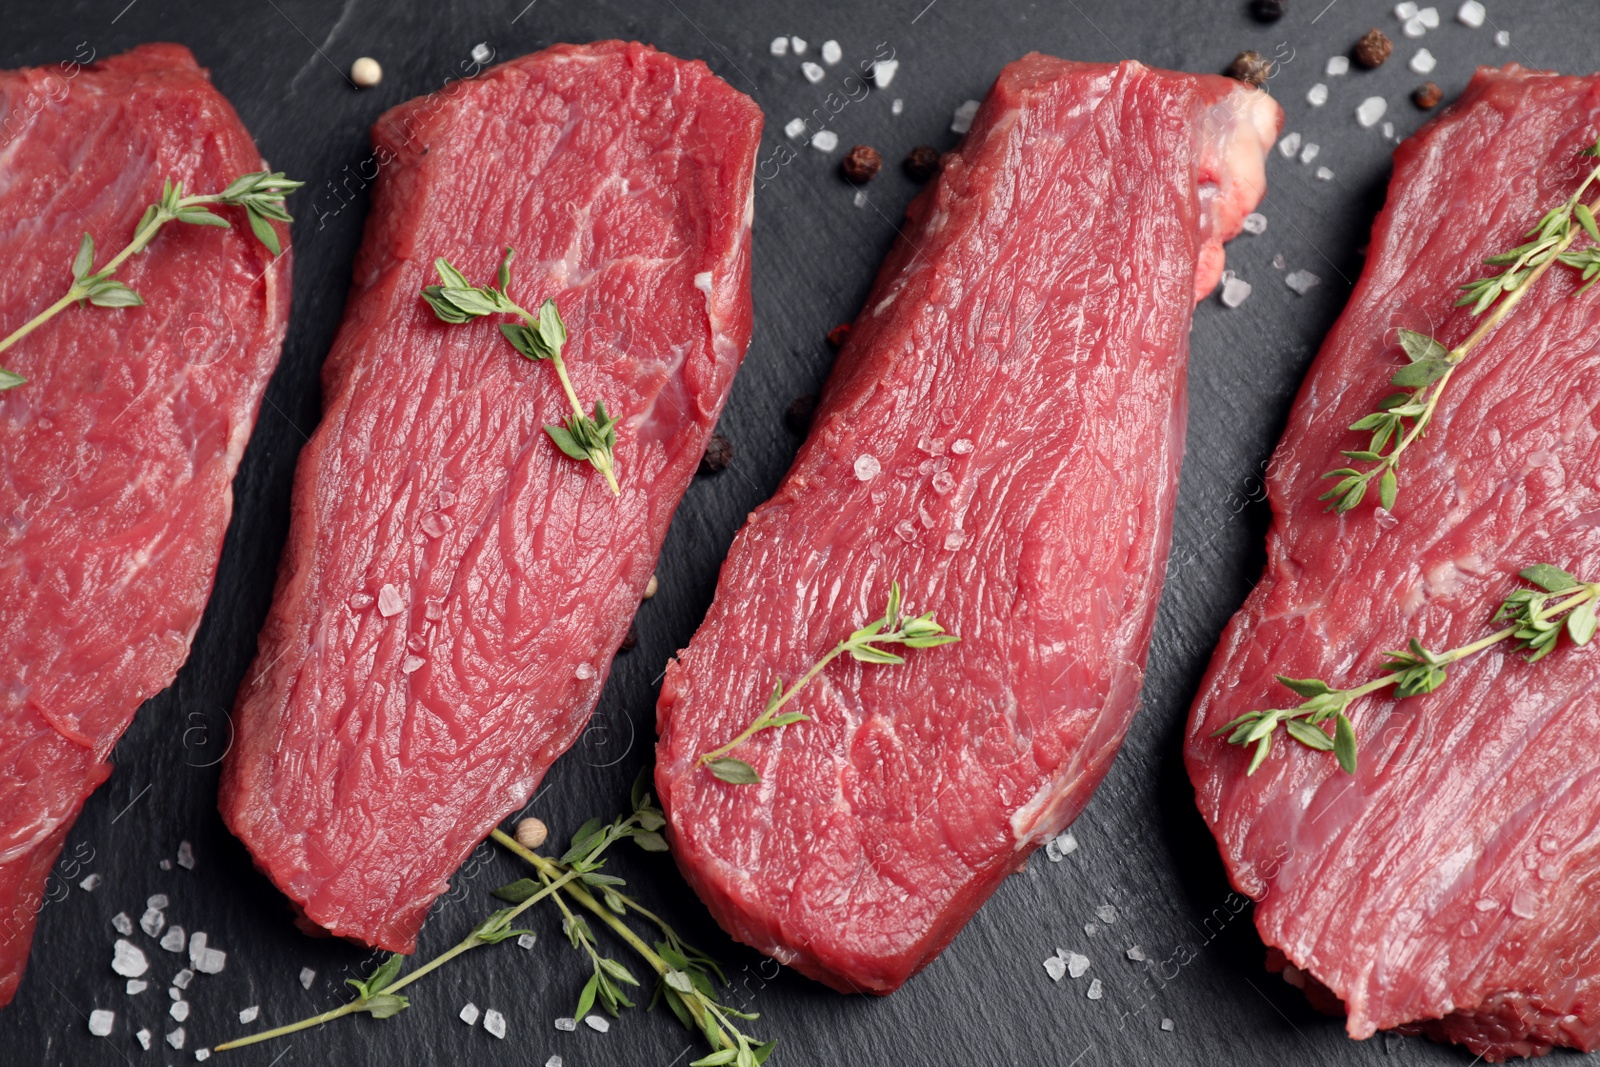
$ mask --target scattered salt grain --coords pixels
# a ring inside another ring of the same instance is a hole
[[[178,1001],[183,999],[183,991],[175,986],[168,989],[169,998],[173,1001]]]
[[[828,130],[822,130],[813,135],[810,142],[813,148],[826,153],[834,151],[838,145],[838,134]]]
[[[192,981],[195,974],[193,970],[186,968],[173,977],[173,985],[180,989],[187,989]]]
[[[128,936],[132,934],[133,930],[133,923],[131,917],[125,912],[120,912],[110,920],[114,928],[118,933]]]
[[[892,101],[891,108],[891,113],[897,116],[903,113],[904,107],[904,103],[903,99],[897,98]]]
[[[192,961],[195,970],[201,973],[210,974],[218,974],[224,970],[226,963],[226,952],[213,948],[205,948],[198,962]]]
[[[1087,998],[1093,1000],[1101,1000],[1103,993],[1103,988],[1101,980],[1097,978],[1092,980],[1086,992]]]
[[[118,939],[114,944],[113,971],[124,977],[136,978],[144,974],[149,969],[149,963],[143,951],[126,940]]]
[[[499,1039],[504,1039],[506,1032],[506,1022],[504,1016],[495,1009],[487,1009],[484,1014],[484,1028],[492,1035]]]
[[[1322,107],[1327,101],[1329,93],[1327,86],[1322,83],[1316,83],[1307,91],[1307,102],[1314,107]]]
[[[241,1024],[248,1024],[255,1021],[259,1016],[259,1006],[253,1005],[241,1010],[238,1014],[238,1019]]]
[[[895,533],[906,543],[914,542],[916,534],[915,526],[909,519],[898,522],[894,528]]]
[[[1325,73],[1329,76],[1341,76],[1348,73],[1350,65],[1349,57],[1341,54],[1329,57],[1326,64]]]
[[[519,947],[526,950],[533,948],[536,942],[536,935],[531,933],[526,933],[519,935],[517,942]]]
[[[1459,22],[1470,28],[1480,28],[1484,23],[1486,16],[1485,6],[1478,0],[1465,0],[1458,10],[1456,16]]]
[[[1421,48],[1412,58],[1409,63],[1410,69],[1417,74],[1425,75],[1432,72],[1436,66],[1436,59],[1427,48]]]
[[[420,669],[426,663],[426,659],[416,655],[412,654],[406,656],[402,663],[402,672],[408,675]]]
[[[1272,261],[1274,268],[1281,270],[1286,269],[1286,258],[1280,253],[1275,255],[1273,261]]]
[[[971,440],[964,438],[960,438],[951,443],[950,450],[953,454],[964,455],[969,454],[974,450],[974,445]]]
[[[186,1036],[185,1028],[181,1026],[166,1035],[166,1041],[172,1048],[180,1050],[184,1047]]]
[[[1235,277],[1227,280],[1221,288],[1220,299],[1224,306],[1237,309],[1252,292],[1251,284],[1239,278]]]
[[[369,607],[374,603],[374,599],[371,595],[364,592],[355,592],[348,599],[348,604],[351,609],[355,611],[359,611],[364,610]]]
[[[807,51],[808,43],[803,39],[796,36],[790,36],[790,46],[793,52],[798,55],[803,54]]]
[[[550,1057],[545,1063],[544,1067],[564,1067],[563,1060],[561,1056],[557,1054]]]
[[[1406,0],[1406,2],[1399,3],[1394,9],[1394,16],[1402,22],[1416,17],[1419,11],[1419,4]]]
[[[420,523],[421,530],[430,538],[437,539],[447,532],[449,528],[449,523],[446,517],[437,513],[427,513]]]
[[[1078,844],[1074,836],[1070,831],[1066,831],[1046,843],[1045,850],[1047,858],[1050,862],[1059,862],[1066,856],[1076,851]]]
[[[769,46],[770,54],[774,56],[783,56],[788,54],[789,50],[789,40],[787,36],[781,36],[773,39]]]
[[[143,914],[139,922],[140,928],[149,936],[154,937],[158,936],[165,925],[165,915],[157,908],[148,908]]]
[[[171,1005],[169,1009],[169,1014],[176,1022],[183,1022],[187,1019],[190,1009],[190,1003],[184,1000],[176,1000]]]
[[[148,987],[148,982],[141,979],[133,979],[131,978],[127,980],[125,988],[127,995],[136,995],[145,991]]]
[[[204,1061],[210,1058],[210,1049],[202,1048],[195,1051],[195,1059],[198,1061]]]
[[[103,880],[102,876],[97,873],[91,873],[80,881],[79,885],[81,889],[88,892],[92,892],[102,884]]]
[[[299,974],[299,979],[301,986],[309,991],[316,977],[316,972],[312,969],[308,967],[303,967]]]
[[[831,66],[837,64],[842,59],[842,48],[836,40],[828,40],[823,43],[820,54],[825,63]]]
[[[425,603],[423,615],[426,620],[435,622],[440,621],[443,617],[443,607],[442,602],[435,600],[430,600]]]
[[[1049,957],[1043,961],[1044,968],[1051,979],[1058,982],[1063,978],[1066,972],[1066,962],[1058,955]]]
[[[584,1023],[597,1032],[602,1033],[608,1032],[610,1027],[610,1022],[601,1016],[593,1015],[589,1015],[584,1018]]]
[[[1127,950],[1126,955],[1129,960],[1136,962],[1146,962],[1148,958],[1142,947],[1138,945],[1134,945]]]
[[[1315,173],[1315,177],[1319,180],[1324,181],[1330,181],[1334,176],[1334,172],[1326,166],[1318,167]]]
[[[135,1034],[136,1038],[144,1050],[150,1050],[152,1041],[152,1032],[148,1029],[141,1029]]]
[[[859,209],[865,207],[869,201],[867,196],[864,190],[859,190],[854,194],[853,201],[853,205]]]
[[[381,615],[386,618],[391,617],[401,612],[405,606],[398,589],[392,584],[385,584],[380,589],[377,600],[378,609]]]
[[[1313,142],[1305,144],[1300,153],[1300,163],[1309,165],[1316,158],[1320,151],[1320,146]]]
[[[182,841],[177,849],[176,860],[178,866],[188,870],[193,870],[195,866],[195,859],[192,844],[188,841]]]
[[[791,139],[799,139],[806,132],[806,124],[803,119],[796,117],[784,126],[785,135]]]
[[[1162,1018],[1160,1025],[1160,1030],[1167,1032],[1172,1032],[1175,1028],[1175,1024],[1173,1020],[1169,1018]]]
[[[1265,232],[1268,226],[1268,220],[1266,216],[1258,212],[1252,212],[1243,219],[1242,226],[1244,232],[1254,235],[1259,235]]]
[[[1437,29],[1440,25],[1440,16],[1436,7],[1430,6],[1419,9],[1417,17],[1426,29]]]
[[[159,861],[158,866],[161,871],[171,871],[173,866],[170,859],[163,858]]]
[[[1426,32],[1427,28],[1420,16],[1415,16],[1406,20],[1402,27],[1402,31],[1405,36],[1411,38],[1421,38]]]
[[[476,1005],[469,1001],[460,1011],[458,1016],[462,1022],[469,1026],[475,1026],[480,1016],[480,1011]]]
[[[180,953],[185,951],[186,943],[186,935],[183,927],[175,925],[168,929],[159,941],[160,947],[169,952]]]
[[[826,75],[822,67],[814,62],[806,61],[801,66],[801,70],[807,81],[813,84],[820,83]]]
[[[1382,134],[1387,139],[1393,139],[1395,131],[1393,123],[1387,121],[1382,124]]]
[[[471,59],[476,63],[481,65],[488,62],[493,56],[493,50],[488,46],[486,42],[481,42],[471,48],[470,55]]]
[[[1309,271],[1298,270],[1288,274],[1285,278],[1286,283],[1293,291],[1302,296],[1306,295],[1310,290],[1321,283],[1321,278]]]
[[[1071,952],[1066,955],[1067,972],[1071,978],[1076,979],[1082,977],[1090,967],[1090,959],[1085,955],[1075,952]]]
[[[1501,29],[1494,35],[1494,43],[1498,46],[1503,48],[1509,46],[1511,42],[1511,37],[1509,31]]]
[[[1114,905],[1106,904],[1102,904],[1095,909],[1096,916],[1101,922],[1109,925],[1114,923],[1117,918],[1117,910]]]
[[[948,532],[944,540],[944,548],[949,551],[955,551],[960,549],[964,545],[966,538],[965,532],[959,530],[953,530]]]
[[[1474,906],[1478,912],[1487,912],[1497,910],[1499,906],[1498,902],[1493,898],[1488,896],[1484,896],[1477,900]]]
[[[111,1034],[116,1015],[109,1010],[97,1009],[90,1013],[88,1021],[88,1029],[91,1034],[98,1037],[105,1037]]]
[[[975,100],[968,100],[958,107],[953,114],[950,128],[952,132],[964,134],[969,130],[979,107],[979,102]]]
[[[1293,159],[1300,148],[1302,141],[1302,135],[1297,132],[1290,132],[1282,137],[1278,143],[1278,149],[1285,158]]]
[[[931,487],[936,494],[945,495],[949,493],[955,488],[956,480],[948,471],[940,471],[934,475],[931,481]]]
[[[1520,918],[1529,919],[1534,918],[1539,909],[1539,900],[1536,894],[1524,886],[1518,889],[1513,896],[1510,908],[1512,914]]]
[[[1371,127],[1381,120],[1387,110],[1387,101],[1382,97],[1375,96],[1365,99],[1356,110],[1356,116],[1359,123],[1362,127]]]
[[[563,1017],[555,1019],[554,1026],[558,1031],[569,1032],[575,1031],[577,1026],[577,1020],[570,1017]]]
[[[1086,922],[1083,928],[1086,936],[1094,936],[1100,928],[1098,924],[1094,922]]]
[[[877,476],[881,471],[881,465],[878,459],[869,453],[857,457],[853,466],[855,477],[861,481],[868,481]]]
[[[872,79],[876,87],[880,89],[886,89],[893,82],[898,70],[899,60],[881,60],[874,63],[872,69]]]
[[[587,663],[581,663],[576,666],[574,673],[577,678],[581,680],[588,680],[592,679],[596,676],[596,672],[593,666]]]

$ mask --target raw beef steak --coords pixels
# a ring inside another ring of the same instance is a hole
[[[288,253],[276,260],[252,235],[240,208],[218,208],[235,226],[225,229],[170,223],[116,274],[147,302],[141,309],[69,307],[6,352],[0,362],[28,381],[0,395],[0,852],[0,1006],[10,1001],[20,980],[46,878],[85,799],[111,772],[107,757],[141,703],[170,684],[185,661],[210,591],[232,505],[231,483],[285,335],[290,293]],[[125,246],[168,176],[182,180],[188,193],[218,193],[237,176],[265,168],[250,135],[186,48],[152,44],[84,68],[38,68],[0,74],[0,337],[52,305],[71,282],[70,267],[86,229],[97,238],[97,268]]]
[[[1600,304],[1558,265],[1456,371],[1426,436],[1407,451],[1392,517],[1367,503],[1343,516],[1324,512],[1322,474],[1365,439],[1344,429],[1394,390],[1385,380],[1402,361],[1393,327],[1415,328],[1454,346],[1480,321],[1451,306],[1455,284],[1490,273],[1480,260],[1514,245],[1546,209],[1567,199],[1594,161],[1577,158],[1600,126],[1600,77],[1562,77],[1515,67],[1479,71],[1460,101],[1397,150],[1387,204],[1377,219],[1364,272],[1300,393],[1269,475],[1273,523],[1265,574],[1224,634],[1192,713],[1186,751],[1190,775],[1235,887],[1257,900],[1254,917],[1263,940],[1288,958],[1290,979],[1342,1001],[1353,1038],[1413,1022],[1492,1061],[1566,1045],[1588,1050],[1600,1045],[1600,771],[1594,737],[1600,654],[1564,647],[1534,665],[1506,644],[1453,666],[1442,688],[1404,701],[1373,697],[1350,705],[1361,757],[1355,777],[1340,771],[1331,755],[1282,741],[1251,778],[1245,774],[1251,753],[1209,735],[1237,714],[1299,702],[1272,677],[1320,678],[1339,688],[1379,677],[1383,653],[1415,637],[1431,650],[1454,648],[1491,633],[1490,616],[1528,564],[1547,561],[1591,580],[1600,574]]]
[[[753,516],[730,550],[708,618],[667,675],[659,706],[658,784],[680,868],[732,935],[838,989],[890,992],[937,954],[1009,872],[1082,810],[1116,752],[1135,707],[1166,558],[1184,433],[1187,342],[1193,305],[1221,273],[1221,246],[1263,194],[1263,164],[1281,116],[1270,97],[1227,79],[1029,56],[1006,67],[936,184],[917,199],[841,354],[809,437],[780,491]],[[897,579],[913,612],[932,611],[962,642],[908,653],[904,666],[834,662],[789,705],[812,720],[761,733],[733,754],[759,769],[760,785],[733,785],[714,778],[696,758],[733,737],[761,710],[776,678],[792,680],[881,608]]]
[[[749,237],[760,110],[705,68],[636,44],[557,45],[386,113],[373,128],[381,174],[344,324],[323,372],[327,414],[297,468],[291,528],[274,603],[237,707],[237,739],[224,770],[220,809],[261,867],[313,922],[338,935],[405,952],[453,871],[499,820],[526,802],[547,769],[585,727],[653,568],[671,517],[700,460],[751,334]],[[570,411],[551,366],[518,356],[490,320],[443,325],[420,296],[443,256],[475,282],[491,282],[505,245],[517,249],[510,295],[527,308],[554,297],[571,336],[563,353],[578,396],[617,415],[618,498],[595,470],[560,453],[542,429]]]

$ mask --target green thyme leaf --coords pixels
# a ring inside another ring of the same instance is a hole
[[[1552,565],[1540,563],[1526,568],[1520,572],[1520,577],[1551,593],[1560,593],[1578,586],[1578,581],[1568,572]]]
[[[710,761],[707,765],[712,774],[722,781],[737,785],[756,784],[760,782],[760,776],[750,764],[733,757],[721,757]]]

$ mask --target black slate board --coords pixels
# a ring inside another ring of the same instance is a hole
[[[707,63],[766,111],[765,156],[783,143],[782,125],[821,106],[844,72],[885,43],[902,63],[891,88],[845,107],[831,122],[843,144],[872,143],[891,161],[858,208],[832,157],[804,148],[757,192],[754,339],[721,426],[738,450],[731,470],[695,482],[677,515],[660,565],[661,593],[639,612],[639,647],[619,658],[590,730],[554,768],[530,807],[564,836],[588,815],[616,812],[651,749],[656,682],[668,655],[688,641],[710,600],[720,559],[744,516],[775,488],[799,443],[780,418],[792,398],[818,389],[832,362],[825,332],[854,316],[914,187],[897,165],[912,145],[952,146],[951,111],[983,94],[1001,66],[1032,48],[1086,61],[1131,58],[1173,69],[1218,72],[1246,46],[1284,60],[1271,86],[1289,113],[1286,128],[1322,145],[1315,165],[1271,157],[1266,234],[1234,241],[1228,261],[1256,290],[1237,311],[1208,299],[1194,317],[1189,439],[1171,563],[1140,714],[1110,775],[1074,829],[1081,847],[1060,864],[1035,855],[926,972],[889,999],[843,998],[734,945],[714,927],[666,859],[628,852],[613,864],[687,935],[729,963],[740,1001],[763,1015],[752,1031],[781,1041],[774,1064],[1165,1063],[1467,1063],[1461,1051],[1387,1034],[1358,1045],[1263,967],[1248,911],[1237,912],[1179,759],[1182,721],[1217,635],[1259,571],[1266,514],[1260,477],[1303,373],[1358,274],[1372,216],[1383,197],[1392,145],[1353,118],[1361,98],[1384,95],[1400,136],[1420,126],[1407,59],[1424,46],[1440,60],[1433,78],[1453,97],[1478,63],[1516,62],[1575,73],[1592,70],[1600,27],[1587,0],[1489,0],[1490,25],[1472,31],[1455,22],[1456,0],[1440,3],[1443,25],[1420,41],[1405,40],[1387,2],[1293,0],[1289,16],[1269,27],[1249,20],[1243,0],[1180,5],[1160,0],[921,0],[761,3],[732,0],[389,0],[222,2],[207,0],[9,0],[0,37],[0,67],[45,64],[162,39],[188,44],[234,103],[272,165],[310,182],[296,198],[294,311],[288,343],[236,482],[236,508],[210,608],[178,682],[143,708],[115,753],[116,773],[86,805],[52,883],[22,991],[0,1018],[4,1064],[175,1064],[242,1031],[235,1012],[260,1004],[262,1028],[333,1007],[371,958],[356,947],[297,934],[281,900],[221,825],[213,804],[233,699],[269,603],[297,453],[319,416],[318,371],[339,319],[367,204],[367,127],[383,109],[463,74],[479,41],[505,59],[560,41],[631,37]],[[226,1064],[529,1064],[682,1064],[704,1053],[666,1013],[629,1012],[606,1033],[557,1033],[551,1020],[570,1013],[587,969],[548,914],[534,913],[539,945],[486,949],[413,987],[413,1008],[394,1020],[352,1019],[223,1057]],[[185,1051],[168,1049],[167,981],[182,963],[136,933],[154,963],[149,991],[129,998],[110,968],[114,913],[137,915],[154,892],[170,896],[169,917],[229,953],[225,972],[194,980]],[[486,891],[522,874],[511,858],[485,846],[460,873],[423,931],[423,956],[453,943],[492,906]],[[797,57],[771,57],[767,42],[784,32],[842,43],[845,60],[818,86],[803,79]],[[1326,78],[1322,65],[1374,24],[1397,38],[1396,57],[1380,70]],[[1059,946],[1089,953],[1105,997],[1087,1000],[1088,978],[1050,982],[1040,963]],[[507,1016],[504,1042],[455,1018],[468,1000]],[[357,93],[344,72],[363,53],[383,61],[382,86]],[[1324,281],[1304,298],[1287,289],[1273,256]],[[117,1011],[113,1036],[91,1038],[85,1020],[93,1007]],[[195,870],[159,868],[186,839],[195,848]],[[1108,902],[1118,917],[1091,937],[1083,927]],[[1326,107],[1310,108],[1305,92],[1319,80],[1331,88]],[[152,1030],[157,1048],[142,1052],[132,1033]],[[92,893],[75,884],[90,871],[104,880]],[[1137,943],[1157,966],[1126,959]],[[297,980],[303,966],[318,972],[308,991]]]

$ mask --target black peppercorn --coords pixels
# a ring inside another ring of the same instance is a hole
[[[909,152],[904,162],[904,169],[908,176],[919,182],[925,182],[938,173],[940,157],[939,152],[931,146],[922,145],[914,148]]]
[[[732,462],[734,451],[731,441],[724,435],[715,432],[710,438],[698,469],[699,474],[715,474],[726,468]]]
[[[881,169],[882,161],[880,154],[869,145],[855,145],[841,163],[841,168],[846,178],[855,183],[862,183],[872,180]]]
[[[1248,49],[1236,56],[1226,73],[1230,77],[1257,87],[1263,85],[1272,72],[1272,63],[1259,53]]]
[[[1378,29],[1373,28],[1358,41],[1353,52],[1356,63],[1365,68],[1372,69],[1383,64],[1392,54],[1393,42]]]
[[[1282,18],[1286,11],[1286,0],[1253,0],[1250,6],[1251,14],[1259,21],[1269,23],[1275,22]]]

